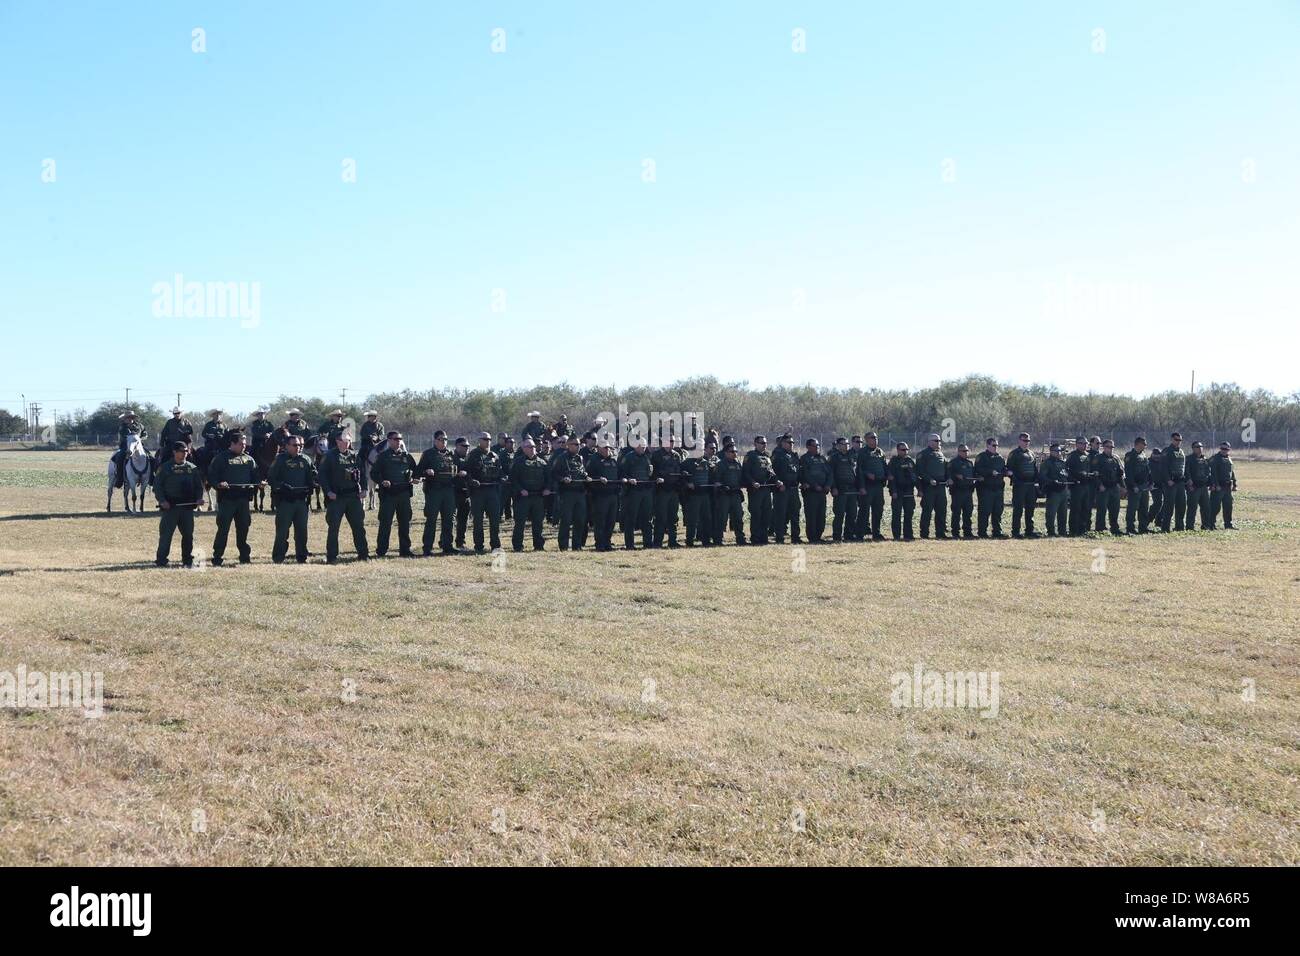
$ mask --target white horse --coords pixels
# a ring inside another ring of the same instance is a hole
[[[365,503],[366,510],[373,510],[376,505],[376,487],[375,482],[369,480],[369,473],[381,453],[388,448],[388,442],[384,441],[375,445],[363,457],[363,473],[366,479],[367,497]],[[403,438],[399,442],[399,451],[407,453],[407,446]]]
[[[123,471],[123,487],[124,509],[128,512],[141,512],[145,509],[147,495],[152,483],[153,473],[153,461],[138,436],[130,435],[122,467]],[[107,501],[106,510],[111,512],[111,505],[116,479],[117,464],[110,458],[107,471]]]

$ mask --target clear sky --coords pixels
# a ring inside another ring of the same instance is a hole
[[[349,396],[400,388],[661,383],[700,373],[755,383],[922,387],[973,372],[1066,388],[1143,394],[1213,380],[1295,391],[1300,282],[1300,4],[1287,0],[1210,3],[526,2],[0,2],[0,23],[0,307],[8,351],[0,378],[0,405],[17,411],[20,393],[62,410],[120,395],[240,410],[283,392]],[[246,283],[261,296],[256,320],[165,313],[157,288],[181,274],[187,282]],[[205,30],[206,52],[193,52],[195,27]]]

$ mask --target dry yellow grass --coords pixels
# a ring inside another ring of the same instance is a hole
[[[1237,532],[1089,540],[837,545],[808,549],[802,574],[789,547],[600,554],[510,554],[501,572],[483,557],[272,567],[270,517],[254,518],[255,565],[193,571],[150,568],[157,517],[101,517],[103,454],[0,452],[0,669],[103,671],[107,714],[91,721],[68,709],[0,711],[0,864],[29,863],[844,863],[1297,864],[1300,678],[1300,465],[1241,464]],[[890,676],[920,663],[941,670],[998,671],[1001,699],[996,720],[970,710],[893,708]],[[324,519],[313,515],[311,550],[324,552]],[[199,516],[199,544],[211,547],[212,517]],[[1093,573],[1095,547],[1106,548],[1106,573]],[[1245,679],[1254,681],[1256,700],[1242,700]]]

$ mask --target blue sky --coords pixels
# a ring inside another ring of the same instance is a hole
[[[1294,392],[1300,269],[1300,3],[699,3],[53,3],[5,0],[0,5],[0,305],[11,356],[0,379],[0,405],[16,409],[21,392],[55,410],[95,404],[129,386],[143,399],[240,410],[284,392],[336,396],[402,388],[659,383],[700,373],[755,383],[922,387],[973,372],[1073,389],[1142,394],[1214,380]],[[155,316],[156,286],[180,273],[186,281],[259,284],[258,318]],[[205,30],[206,53],[192,52],[193,28]],[[794,29],[806,30],[806,53],[791,50]],[[492,52],[493,29],[504,30],[505,52]],[[356,160],[356,182],[343,181],[344,160]]]

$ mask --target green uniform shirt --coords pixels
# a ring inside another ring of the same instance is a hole
[[[155,480],[154,491],[156,499],[160,502],[167,501],[174,505],[195,505],[203,495],[201,479],[197,466],[187,460],[177,464],[174,459],[169,459],[160,466]]]
[[[826,457],[819,453],[807,452],[799,458],[799,479],[801,483],[809,485],[815,490],[823,491],[830,486],[832,478],[832,469]]]
[[[1063,459],[1050,457],[1044,461],[1041,471],[1041,479],[1045,489],[1049,494],[1066,490],[1070,479],[1067,464]]]
[[[739,490],[743,484],[743,466],[741,462],[723,457],[717,467],[717,483],[729,490]]]
[[[1175,482],[1184,481],[1186,473],[1186,454],[1180,448],[1176,448],[1171,444],[1164,451],[1163,455],[1167,476],[1166,480],[1171,480]]]
[[[535,454],[531,459],[522,453],[517,456],[511,467],[510,478],[512,485],[519,489],[528,491],[530,495],[542,492],[548,485],[549,464],[540,456]]]
[[[1229,455],[1220,451],[1210,458],[1213,484],[1221,488],[1234,489],[1236,484],[1235,471],[1232,460]]]
[[[259,480],[256,460],[246,453],[232,455],[228,451],[215,454],[208,468],[208,483],[215,487],[224,481],[232,485],[257,484]],[[232,491],[248,491],[252,489],[232,489]],[[219,494],[223,493],[218,489]]]
[[[193,434],[193,425],[186,419],[182,418],[178,419],[174,418],[167,420],[162,427],[160,434],[160,447],[169,452],[173,442],[179,440],[188,444],[192,442]]]
[[[501,458],[489,450],[485,451],[479,447],[475,447],[467,454],[465,469],[469,474],[471,480],[484,484],[500,483],[503,475]]]
[[[376,458],[370,472],[370,479],[378,483],[387,480],[394,486],[411,485],[416,468],[416,463],[413,457],[404,451],[385,448]]]
[[[946,481],[947,471],[947,460],[943,453],[927,446],[921,450],[915,461],[917,474],[923,485],[933,480],[941,484]]]
[[[916,483],[916,460],[909,455],[900,456],[896,455],[888,459],[887,468],[891,493],[906,496],[913,496]]]
[[[339,497],[360,495],[360,479],[362,466],[355,452],[350,450],[345,453],[336,448],[329,451],[322,460],[319,475],[320,486],[327,495],[331,493]]]
[[[1097,456],[1094,466],[1098,474],[1098,479],[1102,487],[1107,489],[1118,486],[1122,483],[1124,476],[1124,470],[1121,460],[1113,454],[1109,456],[1103,453]]]
[[[986,449],[975,458],[975,471],[982,487],[989,490],[999,490],[1004,487],[1003,482],[1007,468],[1007,461],[1001,454],[990,451]]]
[[[947,479],[951,481],[955,490],[969,491],[974,488],[976,481],[974,462],[968,458],[963,458],[959,455],[948,461]]]
[[[1007,458],[1007,468],[1012,474],[1014,483],[1036,482],[1038,478],[1038,465],[1031,451],[1018,447],[1010,452]]]
[[[837,490],[846,491],[855,489],[857,484],[857,454],[850,451],[841,452],[837,449],[832,451],[826,459],[832,476],[832,481]]]
[[[1207,487],[1212,482],[1212,471],[1210,459],[1202,455],[1193,454],[1186,459],[1186,476],[1192,482],[1194,487]]]
[[[1124,458],[1124,468],[1126,485],[1130,491],[1149,490],[1152,479],[1150,460],[1135,449],[1129,449]]]
[[[649,454],[643,454],[635,451],[624,458],[620,466],[620,478],[634,479],[640,482],[649,481],[654,475],[654,466]]]
[[[280,452],[268,470],[268,482],[273,490],[286,486],[293,489],[312,489],[317,481],[317,470],[311,459],[304,454],[291,454],[287,452]]]
[[[858,454],[858,473],[862,486],[868,488],[885,481],[887,477],[887,462],[883,451],[880,447],[872,448],[864,447]]]
[[[746,453],[742,468],[742,477],[746,487],[755,483],[762,484],[771,483],[774,479],[773,467],[771,456],[766,452],[755,449]]]
[[[416,466],[416,474],[424,479],[426,488],[430,486],[451,486],[454,482],[455,476],[458,469],[458,465],[454,452],[449,448],[440,450],[435,447],[425,450]],[[425,473],[432,470],[435,474],[432,478]]]
[[[224,437],[227,431],[226,425],[219,421],[214,419],[206,422],[202,431],[202,437],[206,447],[220,446],[224,444]]]

